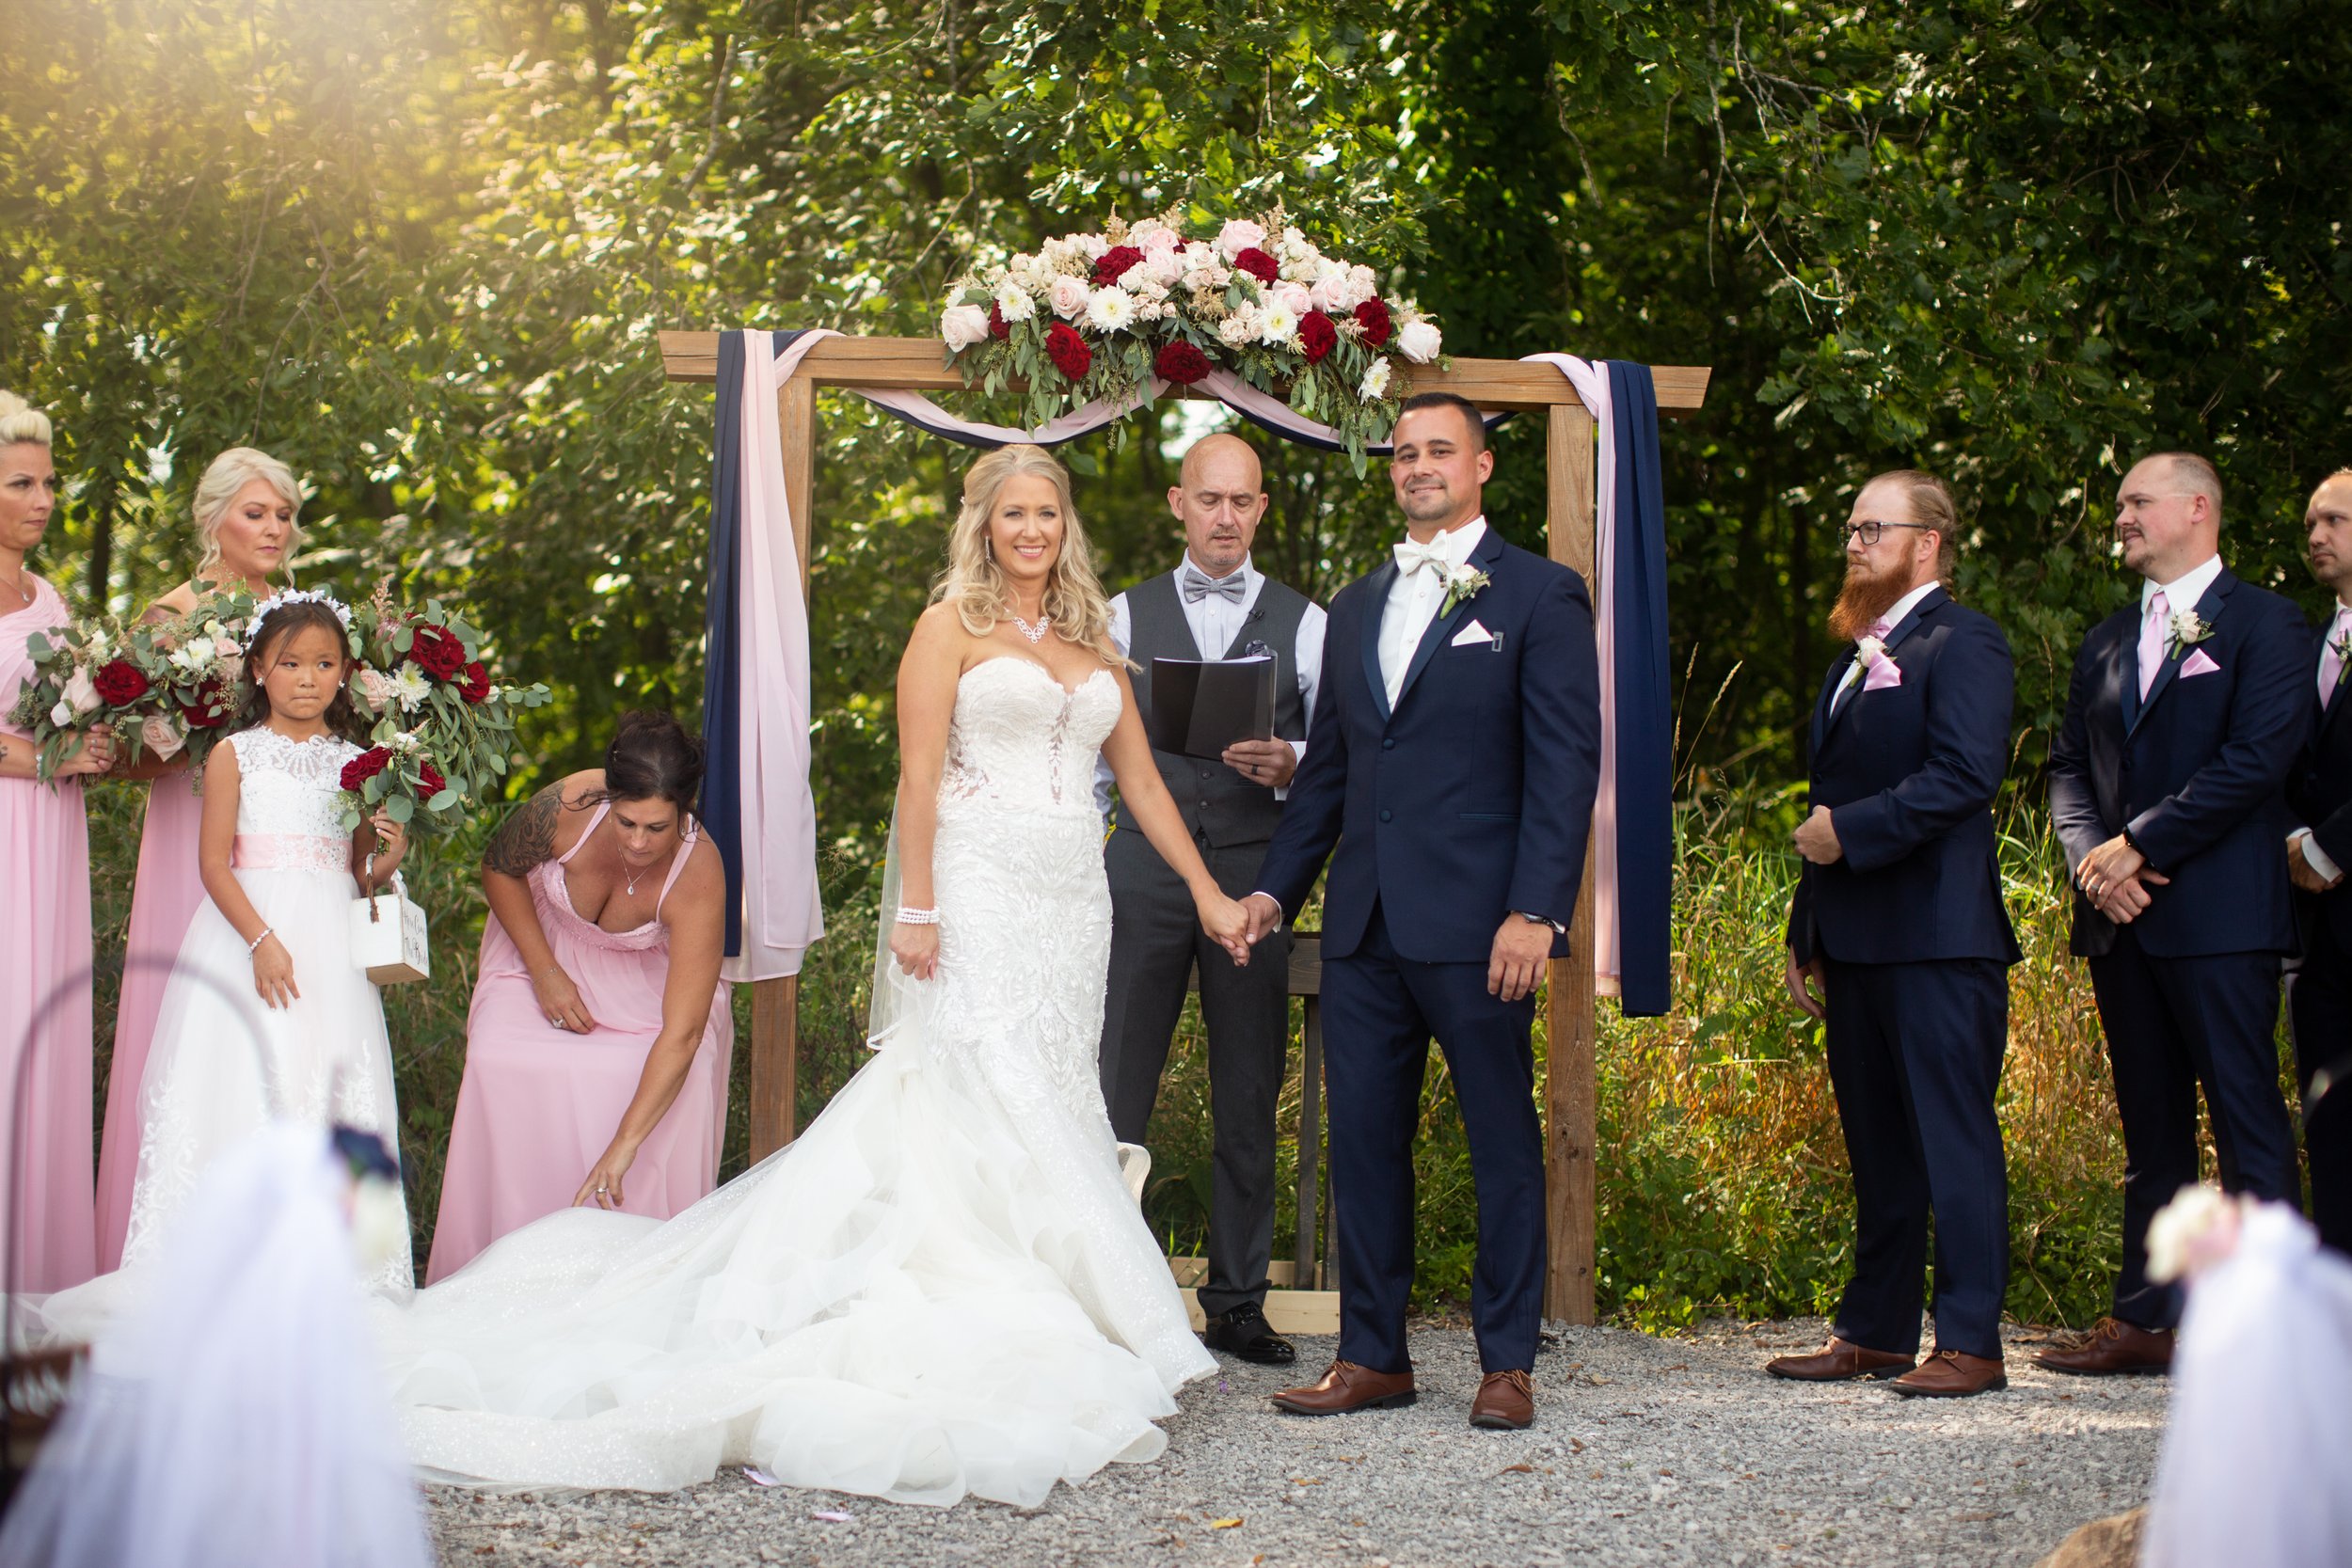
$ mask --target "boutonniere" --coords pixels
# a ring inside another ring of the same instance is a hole
[[[2170,616],[2168,657],[2177,658],[2213,635],[2214,627],[2192,609],[2175,612]]]
[[[1857,640],[1857,662],[1864,674],[1863,689],[1867,691],[1884,689],[1901,685],[1901,671],[1883,640],[1875,635],[1867,635]]]
[[[2347,673],[2352,671],[2352,631],[2347,631],[2329,645],[2340,662],[2336,679],[2338,686],[2342,685]]]
[[[1438,612],[1440,616],[1450,614],[1455,606],[1470,598],[1490,585],[1491,578],[1486,572],[1465,562],[1448,568],[1445,578],[1445,594]]]
[[[1857,641],[1858,657],[1866,670],[1876,666],[1879,661],[1891,658],[1882,639],[1873,635],[1866,635]]]

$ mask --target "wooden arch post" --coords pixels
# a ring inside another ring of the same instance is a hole
[[[1547,1192],[1549,1256],[1545,1315],[1579,1324],[1594,1323],[1597,1186],[1596,954],[1593,940],[1593,861],[1589,847],[1566,957],[1551,961],[1548,976]],[[1441,389],[1456,393],[1491,411],[1527,412],[1547,419],[1548,553],[1593,582],[1596,569],[1596,423],[1563,375],[1550,366],[1510,360],[1456,358],[1451,371],[1405,365],[1404,393]],[[779,390],[779,419],[785,479],[804,596],[809,586],[817,388],[961,390],[963,381],[932,339],[840,337],[817,342]],[[797,981],[796,977],[755,983],[749,1089],[751,1154],[755,1163],[790,1140],[795,1131]],[[667,380],[687,383],[716,382],[719,333],[670,330],[660,335]],[[1708,367],[1652,367],[1659,411],[1669,418],[1702,407],[1711,372]]]

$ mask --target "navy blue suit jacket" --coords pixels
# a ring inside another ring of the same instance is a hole
[[[1899,963],[1973,958],[2012,963],[2021,956],[2001,896],[1991,806],[2007,768],[2014,684],[2011,653],[1995,623],[1931,589],[1884,639],[1900,683],[1872,690],[1858,685],[1833,712],[1832,700],[1856,656],[1851,643],[1831,667],[1813,714],[1808,806],[1828,806],[1843,854],[1834,864],[1803,866],[1787,938],[1801,963],[1821,955],[1847,963]]]
[[[2313,731],[2289,781],[2288,797],[2293,822],[2288,832],[2309,827],[2319,848],[2342,869],[2352,870],[2352,679],[2342,683],[2336,700],[2323,710],[2318,700],[2317,678],[2321,649],[2328,627],[2325,624],[2306,657],[2306,683]],[[2307,925],[2325,922],[2340,949],[2352,951],[2352,876],[2327,894],[2296,893],[2296,906]]]
[[[2196,608],[2212,633],[2193,650],[2170,647],[2144,702],[2138,697],[2137,645],[2142,614],[2137,600],[2090,631],[2074,665],[2064,722],[2049,766],[2053,818],[2072,872],[2096,846],[2125,831],[2153,869],[2169,878],[2132,926],[2139,944],[2153,957],[2297,950],[2283,846],[2291,826],[2284,787],[2308,737],[2314,701],[2315,649],[2302,616],[2290,601],[2243,582],[2224,569]],[[2111,950],[2118,928],[2076,891],[2071,951],[2098,957]],[[2218,669],[2185,677],[2181,671],[2201,651]]]
[[[1490,525],[1470,561],[1490,576],[1489,586],[1434,619],[1414,653],[1393,713],[1387,702],[1377,657],[1380,621],[1398,570],[1391,561],[1341,591],[1328,610],[1323,681],[1305,755],[1256,883],[1295,915],[1329,858],[1322,936],[1326,957],[1343,958],[1355,951],[1378,903],[1397,954],[1415,962],[1487,962],[1498,927],[1513,910],[1569,923],[1581,880],[1599,757],[1598,684],[1593,613],[1583,580],[1570,569],[1505,543]],[[1474,620],[1494,636],[1457,646],[1453,641]]]

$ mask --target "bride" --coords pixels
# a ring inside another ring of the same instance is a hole
[[[949,542],[950,566],[906,647],[898,680],[902,773],[871,1031],[877,1052],[798,1141],[665,1224],[617,1212],[629,1160],[609,1153],[582,1188],[590,1202],[512,1233],[450,1279],[378,1314],[411,1453],[429,1477],[479,1486],[671,1489],[748,1464],[792,1484],[944,1505],[970,1494],[1027,1507],[1111,1462],[1157,1458],[1175,1388],[1213,1369],[1120,1171],[1096,1074],[1111,921],[1091,781],[1098,752],[1109,761],[1149,839],[1192,888],[1203,927],[1246,963],[1246,917],[1208,875],[1152,761],[1063,468],[1041,448],[1013,445],[973,465]]]

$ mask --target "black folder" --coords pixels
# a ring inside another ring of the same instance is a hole
[[[1237,741],[1272,739],[1278,663],[1271,656],[1209,661],[1156,657],[1152,660],[1150,740],[1154,749],[1209,760],[1218,759],[1226,748]]]

